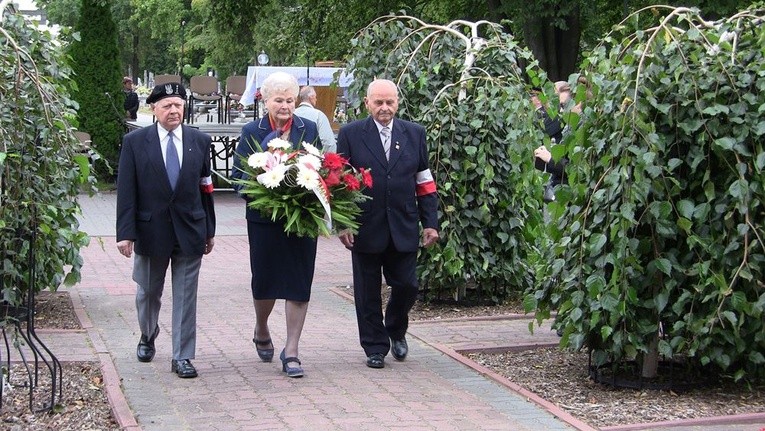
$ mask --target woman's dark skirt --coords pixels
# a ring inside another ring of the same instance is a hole
[[[252,273],[251,290],[254,299],[283,299],[304,302],[309,301],[314,272],[317,243],[315,239],[300,237],[284,233],[282,223],[259,223],[248,221],[248,234],[250,253],[250,264]]]

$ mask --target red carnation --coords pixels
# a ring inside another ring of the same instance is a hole
[[[336,153],[324,153],[323,167],[332,170],[340,169],[347,163],[346,159]]]
[[[339,185],[341,182],[340,171],[336,170],[333,170],[328,173],[324,179],[325,183],[328,187],[333,187]]]
[[[373,181],[372,176],[370,170],[364,169],[365,168],[360,168],[360,172],[362,177],[362,183],[363,183],[365,187],[370,188],[372,187]]]
[[[346,185],[349,191],[356,191],[360,189],[360,185],[361,185],[358,179],[352,174],[345,174],[343,177],[343,181]]]

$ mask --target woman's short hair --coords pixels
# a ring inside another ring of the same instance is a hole
[[[263,82],[260,90],[263,98],[268,99],[275,93],[281,93],[286,92],[296,98],[297,98],[299,91],[299,86],[296,78],[291,74],[284,72],[274,72],[267,77]]]

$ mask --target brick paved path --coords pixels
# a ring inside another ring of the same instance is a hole
[[[314,288],[299,353],[307,376],[301,379],[289,379],[281,372],[279,362],[260,363],[251,342],[254,318],[249,288],[248,253],[242,202],[231,192],[215,192],[219,228],[214,252],[203,259],[199,291],[197,356],[194,362],[201,376],[183,381],[170,372],[170,291],[166,289],[155,358],[150,364],[137,362],[134,349],[139,337],[134,308],[134,284],[130,279],[132,262],[117,253],[114,236],[115,194],[107,193],[81,198],[84,213],[81,228],[94,238],[83,252],[85,267],[82,282],[70,290],[76,304],[81,304],[94,351],[105,363],[107,384],[118,374],[123,393],[113,383],[111,396],[124,429],[163,430],[373,430],[390,429],[413,430],[558,430],[575,429],[538,405],[463,364],[450,348],[508,345],[508,338],[543,343],[557,340],[548,330],[531,337],[526,329],[528,320],[425,323],[413,324],[409,335],[410,355],[406,362],[396,362],[389,356],[384,370],[366,368],[364,355],[358,343],[353,304],[339,292],[351,283],[350,255],[335,238],[320,239]],[[285,330],[282,300],[278,302],[272,317],[272,334],[277,351],[283,346]],[[71,335],[71,349],[83,335]]]
[[[135,346],[139,337],[134,308],[135,285],[130,278],[132,262],[117,253],[114,235],[115,194],[109,193],[80,198],[83,213],[81,228],[92,236],[91,244],[82,252],[85,262],[82,282],[69,290],[77,313],[85,328],[81,330],[37,330],[40,336],[61,361],[100,361],[109,398],[118,421],[124,430],[397,430],[593,430],[545,400],[465,358],[457,351],[505,350],[521,346],[553,344],[559,340],[551,331],[537,330],[533,336],[527,332],[528,318],[449,319],[411,323],[409,332],[410,356],[404,363],[389,359],[384,370],[368,369],[358,341],[350,288],[350,255],[335,238],[320,240],[314,286],[300,352],[307,375],[302,379],[287,379],[277,363],[260,363],[251,342],[254,319],[249,288],[248,253],[242,202],[230,192],[215,192],[219,228],[214,252],[205,258],[201,273],[198,310],[197,379],[183,380],[170,373],[170,309],[166,306],[161,313],[157,355],[152,363],[139,363],[135,357]],[[765,413],[720,418],[610,427],[606,430],[695,431],[761,431],[765,424]],[[282,347],[285,335],[283,301],[278,301],[272,320],[272,335],[277,349]],[[171,304],[168,288],[163,304]]]

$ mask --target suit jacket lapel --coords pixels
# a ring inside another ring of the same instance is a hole
[[[305,128],[305,124],[301,117],[294,115],[292,124],[290,129],[290,133],[289,140],[293,145],[293,149],[298,149],[302,148],[302,143],[304,140]]]
[[[391,170],[395,165],[399,159],[402,152],[402,148],[407,144],[404,138],[405,136],[405,132],[403,124],[401,121],[394,121],[395,124],[392,129],[390,152],[388,164],[388,169]]]
[[[385,157],[384,151],[382,146],[382,142],[377,126],[372,117],[368,117],[364,125],[364,133],[362,137],[362,141],[372,155],[377,159],[381,166],[385,167],[387,170],[388,162]]]

